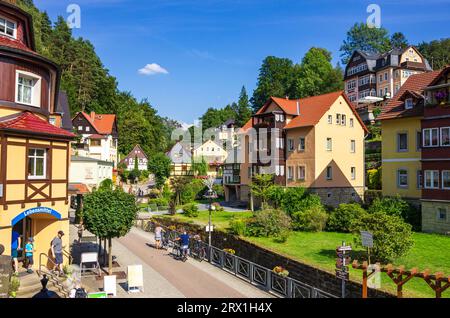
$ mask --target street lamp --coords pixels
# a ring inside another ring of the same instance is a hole
[[[217,198],[218,197],[217,193],[213,190],[214,180],[215,179],[211,176],[204,180],[204,184],[209,188],[204,196],[205,198],[209,199],[209,207],[208,211],[209,211],[208,232],[208,242],[209,246],[211,246],[212,236],[212,228],[211,219],[212,211],[216,209],[215,208],[212,204],[212,200]]]

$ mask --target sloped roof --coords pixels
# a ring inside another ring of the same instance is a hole
[[[441,71],[437,71],[429,72],[419,74],[411,75],[403,85],[397,93],[382,110],[382,113],[376,119],[382,120],[399,118],[410,117],[423,116],[423,105],[417,105],[411,109],[405,109],[403,105],[404,103],[401,98],[407,91],[411,91],[416,93],[421,93],[434,79],[440,75]]]
[[[348,99],[343,91],[329,93],[297,100],[291,100],[283,98],[271,97],[257,113],[258,114],[263,113],[268,106],[273,102],[277,105],[287,114],[295,116],[283,129],[290,129],[294,128],[312,126],[316,125],[337,99],[341,96],[345,99],[355,116],[365,130],[367,130],[361,119],[351,103]],[[252,121],[251,119],[241,128],[245,131],[252,127]],[[300,115],[297,114],[297,103],[299,101]]]
[[[55,112],[60,114],[62,123],[61,128],[62,128],[68,131],[72,131],[73,126],[72,125],[70,110],[67,93],[63,91],[60,91],[58,95],[58,101],[57,103]]]
[[[15,39],[10,38],[5,36],[0,36],[0,46],[3,46],[19,50],[21,50],[31,53],[38,55],[33,50],[28,47],[23,43]]]
[[[36,115],[30,112],[26,111],[21,113],[15,114],[11,116],[7,116],[0,118],[0,130],[9,131],[15,131],[23,133],[28,133],[42,135],[47,135],[71,139],[76,135],[63,129],[57,127],[42,119]]]
[[[96,130],[99,134],[105,134],[103,135],[112,134],[113,132],[114,124],[116,120],[116,115],[112,114],[95,114],[93,119],[91,115],[84,113],[86,112],[81,112],[81,113],[90,123]]]
[[[124,161],[126,160],[133,159],[137,157],[137,158],[142,159],[148,159],[148,157],[142,149],[140,145],[138,143],[133,149],[127,156],[120,161],[120,163],[126,162]]]

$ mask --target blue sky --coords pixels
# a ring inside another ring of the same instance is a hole
[[[74,29],[74,35],[89,39],[94,45],[104,64],[118,80],[120,89],[130,91],[139,99],[147,97],[161,115],[189,123],[201,116],[208,107],[221,107],[237,99],[242,85],[246,86],[249,96],[253,92],[262,60],[269,55],[289,58],[298,63],[306,51],[313,46],[324,47],[333,53],[334,63],[339,62],[339,48],[349,28],[356,22],[364,22],[369,14],[365,10],[370,3],[377,3],[381,8],[381,24],[391,32],[402,31],[411,43],[449,37],[450,11],[450,0],[369,0],[150,0],[34,0],[37,7],[48,12],[53,22],[59,14],[67,17],[66,9],[69,4],[76,3],[81,7],[81,29]],[[150,71],[159,65],[159,73],[151,75],[146,72],[138,72],[147,65]]]

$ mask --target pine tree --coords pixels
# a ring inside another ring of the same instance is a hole
[[[249,99],[246,91],[245,86],[243,86],[239,97],[237,112],[237,120],[236,125],[237,123],[238,127],[242,127],[250,118],[252,114],[252,110],[250,106]]]

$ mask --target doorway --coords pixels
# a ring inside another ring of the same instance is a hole
[[[15,231],[20,234],[19,235],[20,239],[20,244],[18,254],[18,259],[19,261],[23,261],[25,257],[24,248],[25,250],[25,245],[26,245],[29,238],[32,237],[32,219],[28,217],[26,217],[13,226],[13,231]]]

